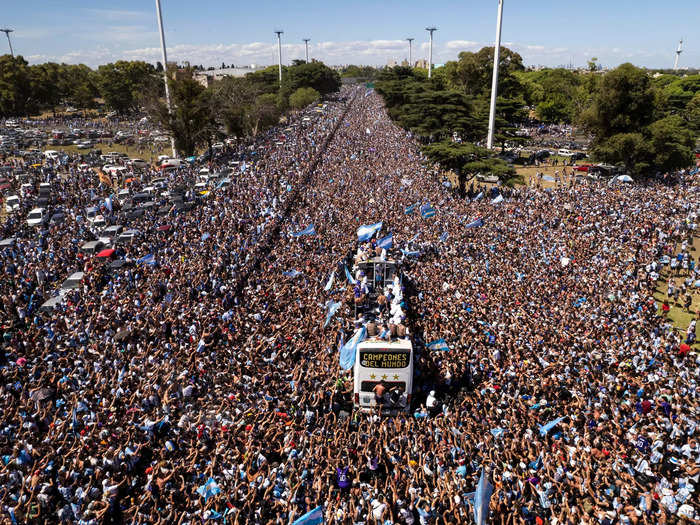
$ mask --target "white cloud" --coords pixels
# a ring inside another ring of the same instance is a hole
[[[139,43],[145,41],[158,42],[157,34],[141,26],[127,23],[113,26],[110,42],[116,42],[114,46],[96,46],[86,49],[80,49],[64,54],[51,55],[46,53],[36,54],[26,57],[32,64],[51,60],[72,63],[84,63],[94,66],[121,59],[132,60],[143,60],[153,63],[161,60],[160,46],[128,47],[127,42]],[[242,44],[176,44],[168,47],[168,60],[179,62],[187,61],[206,66],[218,66],[223,62],[240,66],[253,64],[268,65],[277,63],[277,43],[272,39],[268,42],[254,42]],[[309,48],[310,57],[321,60],[330,65],[355,63],[360,64],[383,65],[392,60],[401,61],[408,56],[408,43],[404,40],[379,40],[359,41],[335,41],[311,42]],[[628,60],[652,58],[656,55],[635,50],[589,48],[575,49],[564,47],[550,47],[536,43],[507,42],[502,44],[522,54],[525,64],[555,66],[572,62],[577,65],[584,65],[589,56],[598,56],[603,64],[616,64]],[[456,59],[460,51],[476,51],[485,46],[492,46],[493,42],[482,42],[463,40],[452,40],[446,42],[434,41],[433,60],[437,64]],[[283,63],[288,64],[304,57],[304,45],[300,43],[283,44]],[[427,58],[429,43],[424,42],[413,42],[413,60]]]

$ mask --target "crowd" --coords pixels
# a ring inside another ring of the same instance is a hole
[[[78,211],[89,201],[94,178],[50,171],[36,176],[53,180],[70,211],[67,220],[38,239],[11,218],[2,226],[2,238],[21,233],[16,244],[0,253],[3,345],[0,355],[0,503],[4,519],[14,523],[288,523],[321,505],[326,523],[463,523],[472,520],[472,493],[483,470],[494,487],[490,505],[491,523],[618,524],[700,523],[700,466],[698,380],[700,370],[693,321],[686,331],[675,328],[652,293],[669,282],[692,298],[684,313],[695,319],[692,303],[700,284],[695,249],[699,195],[697,177],[681,175],[678,184],[617,187],[588,183],[564,184],[552,189],[525,187],[461,200],[440,184],[440,173],[423,158],[414,140],[389,120],[378,95],[355,90],[328,106],[323,117],[280,138],[277,129],[244,146],[238,154],[249,166],[187,213],[138,219],[144,237],[117,252],[128,264],[116,272],[77,251],[88,227]],[[416,348],[416,411],[393,417],[353,412],[347,403],[353,376],[338,367],[338,342],[352,335],[354,298],[339,269],[356,246],[356,228],[381,221],[391,234],[412,293],[408,323]],[[54,312],[39,312],[36,297],[48,297],[63,277],[80,268],[87,279]],[[343,305],[325,328],[326,303],[341,300]],[[416,203],[433,206],[436,215],[424,219]],[[429,341],[444,339],[449,350],[430,350]],[[193,175],[186,169],[171,176],[186,181]],[[337,275],[329,290],[324,290],[334,269]],[[137,263],[150,254],[152,264]]]

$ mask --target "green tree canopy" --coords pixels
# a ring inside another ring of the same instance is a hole
[[[320,93],[311,87],[303,87],[298,89],[290,95],[289,100],[290,106],[295,109],[300,109],[316,102],[320,99]]]
[[[97,71],[97,84],[101,95],[107,106],[121,114],[125,114],[137,109],[142,101],[143,95],[157,85],[156,70],[152,65],[142,61],[119,61],[100,66]]]

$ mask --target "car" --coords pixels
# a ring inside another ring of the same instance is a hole
[[[135,229],[127,229],[129,230],[122,231],[117,238],[116,242],[119,244],[126,244],[131,243],[135,240],[140,236],[140,232]]]
[[[588,155],[582,152],[574,152],[570,157],[572,161],[582,160],[588,158]]]
[[[49,221],[49,217],[46,208],[33,208],[28,215],[26,221],[28,226],[39,226],[44,224]]]
[[[164,159],[161,163],[161,168],[166,167],[171,167],[178,168],[183,166],[185,162],[181,159],[175,158],[166,158],[168,159]]]
[[[7,214],[12,213],[20,208],[20,201],[18,195],[9,195],[5,201],[5,210]]]
[[[125,228],[121,225],[110,225],[103,229],[99,236],[99,240],[103,242],[106,245],[110,245],[117,239],[119,235]]]
[[[72,290],[79,288],[81,285],[85,275],[83,272],[74,272],[63,282],[60,288],[60,293],[64,294]]]
[[[127,163],[130,165],[135,168],[140,169],[144,169],[148,168],[148,163],[145,161],[141,159],[132,159]]]
[[[570,150],[565,148],[562,148],[558,150],[557,154],[560,156],[568,157],[572,157],[574,154],[575,153]]]
[[[53,225],[62,223],[65,219],[66,215],[65,214],[62,210],[56,210],[51,216],[49,222],[49,223]]]
[[[102,240],[92,240],[94,241],[89,241],[85,243],[80,247],[80,251],[86,254],[92,255],[96,254],[104,248],[105,244]]]

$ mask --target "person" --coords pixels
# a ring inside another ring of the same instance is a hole
[[[376,405],[383,406],[385,400],[385,396],[387,389],[386,381],[382,380],[374,386],[372,390],[374,392]]]

